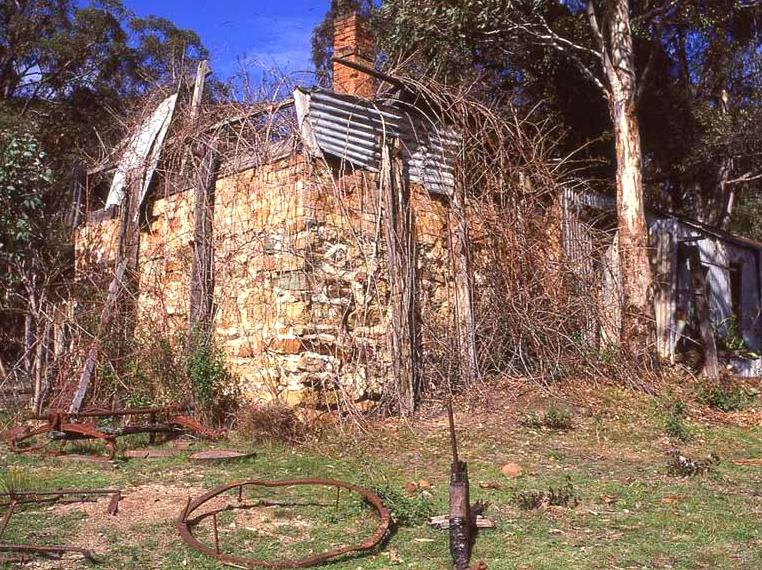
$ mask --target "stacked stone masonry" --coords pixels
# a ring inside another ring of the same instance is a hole
[[[278,400],[312,406],[335,404],[339,399],[371,404],[379,398],[389,377],[389,357],[386,338],[389,306],[389,291],[377,175],[367,171],[347,171],[296,155],[216,180],[213,223],[214,286],[213,334],[247,400]],[[193,248],[194,192],[186,191],[150,200],[140,239],[138,317],[139,329],[170,339],[187,329]],[[430,197],[422,187],[412,187],[418,265],[418,304],[429,328],[437,322],[446,327],[452,319],[452,279],[448,245],[448,211],[442,199]],[[107,220],[82,226],[77,232],[77,270],[113,266],[119,220]],[[420,338],[424,348],[427,341],[423,327]]]

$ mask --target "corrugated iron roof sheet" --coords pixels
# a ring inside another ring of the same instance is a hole
[[[460,137],[452,129],[429,120],[420,112],[414,109],[406,110],[399,102],[368,101],[323,90],[309,92],[297,91],[295,95],[302,133],[309,147],[316,146],[318,151],[342,158],[359,167],[374,171],[380,168],[381,146],[385,139],[398,138],[400,142],[410,181],[421,184],[431,193],[451,196],[454,189],[454,167],[460,147]]]
[[[762,243],[751,239],[735,235],[719,228],[713,227],[678,213],[656,209],[648,209],[646,213],[647,219],[674,219],[679,223],[699,232],[734,244],[738,246],[762,251]],[[564,188],[562,192],[562,198],[569,205],[584,206],[603,211],[616,211],[616,199],[593,191],[584,191],[576,189]]]

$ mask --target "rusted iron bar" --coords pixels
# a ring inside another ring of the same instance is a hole
[[[0,538],[2,537],[14,510],[17,504],[16,500],[12,500],[7,506],[6,511],[3,516],[2,521],[0,521]]]
[[[115,516],[118,512],[119,503],[122,498],[121,491],[118,490],[113,493],[107,511],[108,515]]]
[[[247,569],[262,568],[277,570],[291,568],[302,568],[321,564],[348,554],[370,551],[378,546],[386,536],[391,526],[391,512],[386,508],[378,495],[364,488],[345,482],[328,479],[298,479],[277,481],[249,480],[238,481],[217,487],[189,502],[182,511],[177,523],[178,532],[185,543],[202,553],[215,558],[224,563]],[[221,510],[203,513],[191,519],[193,512],[212,499],[226,492],[237,489],[240,497],[244,486],[273,488],[311,485],[341,488],[359,495],[377,511],[379,523],[375,531],[360,544],[340,547],[330,551],[300,559],[273,562],[228,554],[220,551],[216,539],[214,548],[199,541],[192,533],[193,527],[209,515],[216,519],[216,513]]]
[[[214,535],[215,549],[217,555],[221,554],[220,553],[219,542],[218,529],[217,514],[216,512],[212,514],[213,522]]]
[[[67,495],[109,495],[117,493],[120,493],[120,490],[106,489],[90,489],[86,490],[66,489],[67,490],[49,491],[44,492],[38,491],[14,492],[11,493],[5,492],[0,493],[0,497],[55,497]]]
[[[76,412],[60,412],[56,411],[46,414],[35,415],[33,419],[42,420],[47,420],[52,416],[56,416],[72,418],[81,418],[94,417],[98,418],[140,415],[145,415],[187,412],[192,410],[192,406],[188,404],[179,404],[161,407],[127,408],[119,409],[93,409]]]
[[[53,412],[35,418],[47,421],[46,425],[31,429],[23,425],[12,428],[5,433],[5,437],[11,449],[16,452],[35,451],[44,447],[47,443],[26,448],[19,448],[20,443],[31,438],[48,433],[51,440],[101,439],[105,443],[109,451],[109,457],[113,460],[116,450],[116,438],[125,435],[141,433],[157,433],[178,434],[185,430],[194,432],[202,437],[215,439],[221,436],[222,432],[207,427],[184,413],[192,408],[186,404],[162,407],[103,410],[89,410],[77,413]],[[162,423],[125,426],[118,428],[99,428],[88,422],[67,421],[83,418],[95,418],[148,415],[152,417],[161,414],[168,416]]]
[[[97,561],[89,550],[81,547],[73,546],[45,546],[26,544],[10,544],[0,543],[0,551],[5,552],[35,553],[40,554],[45,554],[49,555],[54,554],[60,555],[69,552],[80,553],[86,560],[93,562]]]
[[[116,515],[118,511],[118,504],[122,497],[120,490],[99,489],[95,490],[66,490],[46,492],[24,492],[0,493],[0,497],[7,497],[11,500],[6,503],[0,503],[0,507],[7,508],[4,518],[11,516],[8,514],[16,505],[31,504],[36,504],[61,501],[65,497],[73,496],[80,497],[80,501],[84,501],[84,497],[89,497],[99,495],[111,495],[111,498],[107,513],[112,515]],[[4,525],[0,521],[0,528],[4,529]],[[3,532],[0,529],[0,538]],[[70,502],[79,502],[75,500]]]

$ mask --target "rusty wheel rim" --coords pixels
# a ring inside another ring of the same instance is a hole
[[[373,550],[383,541],[391,526],[391,513],[383,504],[379,496],[365,488],[338,480],[326,479],[297,479],[276,481],[256,480],[242,480],[219,486],[196,498],[189,501],[181,513],[177,523],[177,529],[184,542],[197,551],[231,565],[246,568],[266,568],[273,569],[302,568],[317,565],[350,554],[356,554]],[[300,486],[321,486],[347,490],[357,494],[375,509],[379,522],[374,532],[361,543],[345,546],[304,558],[279,561],[268,561],[225,553],[200,541],[192,533],[193,527],[211,514],[207,513],[192,517],[193,512],[212,499],[228,491],[237,489],[241,491],[246,486],[270,488]]]

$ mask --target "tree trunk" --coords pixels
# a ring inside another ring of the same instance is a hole
[[[608,0],[607,5],[607,27],[603,53],[604,67],[609,88],[609,105],[614,133],[617,159],[616,172],[617,212],[623,299],[622,316],[622,344],[634,356],[648,358],[654,338],[653,308],[650,295],[653,280],[648,251],[648,230],[645,217],[643,194],[641,141],[636,109],[636,85],[634,59],[629,13],[629,4],[627,0]]]

